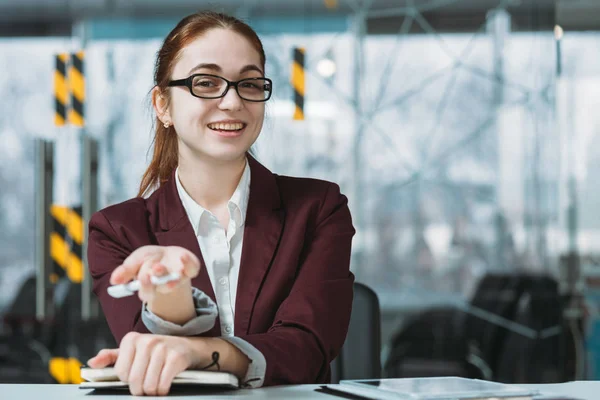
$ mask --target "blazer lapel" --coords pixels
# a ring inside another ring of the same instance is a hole
[[[198,276],[192,279],[192,286],[197,288],[205,293],[216,303],[216,299],[194,230],[189,220],[178,193],[175,181],[176,177],[174,172],[170,180],[160,188],[161,192],[159,195],[160,230],[154,233],[159,245],[164,246],[179,246],[187,249],[191,251],[199,258],[201,265],[200,271]],[[205,334],[208,336],[221,336],[220,324],[218,316],[215,325],[210,331]]]
[[[247,334],[249,329],[252,315],[257,297],[267,273],[272,263],[284,227],[284,212],[282,208],[277,183],[273,174],[253,158],[248,156],[251,172],[250,194],[245,222],[243,245],[239,275],[235,308],[235,335]]]

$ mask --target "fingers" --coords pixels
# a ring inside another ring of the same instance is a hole
[[[144,394],[154,396],[158,394],[158,389],[161,372],[164,367],[167,349],[163,343],[159,343],[153,348],[152,353],[145,375],[142,387]]]
[[[152,274],[155,276],[161,276],[165,275],[169,273],[168,269],[163,264],[157,263],[152,266]]]
[[[115,364],[115,371],[120,380],[124,382],[128,382],[131,366],[133,363],[136,351],[136,342],[141,335],[136,332],[129,332],[122,340],[120,345],[119,352],[119,356]]]
[[[178,273],[188,278],[193,278],[197,276],[200,270],[200,262],[197,256],[188,250],[184,248],[176,246],[157,246],[152,245],[141,247],[130,254],[111,274],[110,283],[113,285],[126,283],[134,279],[139,279],[139,274],[145,263],[150,260],[161,263],[169,273]]]
[[[188,252],[184,252],[180,257],[180,261],[182,265],[183,269],[183,275],[189,278],[193,278],[197,276],[200,270],[200,263],[197,257],[192,254]]]
[[[129,388],[132,395],[142,395],[145,393],[143,386],[147,370],[149,366],[153,349],[158,340],[154,335],[147,335],[136,340],[135,348],[136,347],[135,355],[128,377]]]
[[[190,349],[186,341],[180,338],[149,334],[141,334],[134,332],[130,332],[123,339],[117,354],[117,349],[102,350],[90,363],[94,365],[100,365],[100,361],[112,360],[116,359],[115,369],[120,380],[128,383],[131,394],[136,396],[143,395],[164,395],[168,394],[173,380],[177,374],[186,369],[192,364],[189,355]]]
[[[126,283],[136,278],[140,269],[145,261],[149,259],[155,259],[160,258],[160,256],[164,250],[164,247],[151,245],[149,246],[144,246],[139,248],[133,252],[125,259],[121,265],[116,268],[111,275],[110,283],[113,285]]]
[[[157,292],[161,294],[168,294],[172,293],[180,288],[183,283],[188,283],[188,287],[191,280],[187,278],[183,272],[183,268],[181,267],[177,268],[173,271],[169,271],[164,264],[158,264],[153,267],[153,274],[158,277],[170,274],[176,274],[180,277],[178,279],[170,281],[166,283],[155,286]]]
[[[155,294],[156,287],[151,283],[152,267],[155,263],[155,261],[151,259],[147,259],[142,265],[136,278],[140,281],[140,288],[138,292],[138,296],[142,302],[151,302]]]
[[[88,366],[92,368],[103,368],[115,364],[117,360],[119,352],[119,349],[103,349],[95,356],[87,361]]]
[[[164,396],[169,393],[171,385],[176,375],[181,372],[185,370],[188,366],[186,362],[185,358],[182,354],[172,351],[168,353],[164,366],[163,366],[158,385],[158,395]]]

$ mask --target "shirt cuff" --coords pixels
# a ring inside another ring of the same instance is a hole
[[[262,353],[252,345],[243,339],[233,336],[222,336],[221,338],[237,347],[238,349],[248,357],[250,361],[247,372],[241,383],[242,386],[252,388],[258,388],[263,385],[266,371],[266,359]]]
[[[214,326],[218,311],[216,304],[211,298],[199,289],[192,287],[192,295],[197,316],[183,325],[180,325],[164,320],[153,313],[146,307],[146,303],[142,303],[142,320],[150,332],[154,334],[177,336],[189,336],[198,335],[210,330]]]

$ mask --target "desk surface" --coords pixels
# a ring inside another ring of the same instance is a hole
[[[125,391],[108,393],[95,393],[94,391],[81,389],[76,385],[13,384],[0,384],[0,398],[5,399],[34,400],[69,400],[74,399],[105,400],[119,398],[129,398]],[[152,397],[152,399],[172,399],[176,397],[197,397],[201,394],[220,399],[282,399],[291,398],[295,400],[312,399],[336,399],[336,397],[314,391],[320,385],[294,385],[257,389],[249,389],[225,392],[206,391],[199,393],[197,389],[173,393],[167,397]],[[518,385],[526,387],[537,389],[546,394],[568,395],[583,400],[598,400],[600,391],[600,381],[579,381],[559,384],[529,385]]]

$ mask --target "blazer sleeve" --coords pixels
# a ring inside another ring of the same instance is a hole
[[[100,211],[93,214],[89,224],[88,247],[88,264],[93,283],[93,290],[98,298],[107,321],[115,339],[118,345],[124,336],[131,331],[150,333],[141,318],[142,304],[138,296],[129,296],[124,298],[116,299],[108,295],[107,289],[110,285],[109,281],[112,271],[123,262],[128,255],[134,250],[123,233],[119,234],[114,228],[104,214]]]
[[[327,382],[330,378],[329,364],[338,354],[345,340],[349,324],[352,304],[354,275],[350,272],[351,241],[355,232],[347,204],[347,198],[339,192],[339,186],[331,184],[328,189],[319,212],[314,233],[310,242],[306,243],[295,281],[289,294],[277,311],[273,324],[266,333],[242,335],[238,336],[251,344],[264,355],[267,364],[264,385],[315,383]]]

